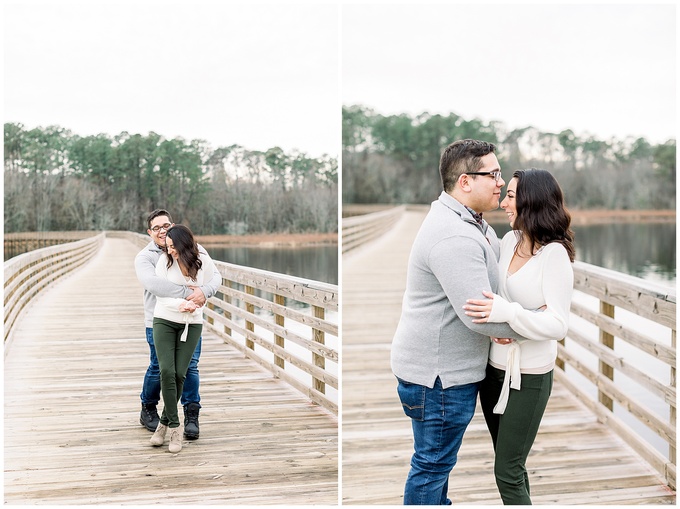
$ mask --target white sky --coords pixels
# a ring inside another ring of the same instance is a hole
[[[339,6],[333,4],[275,5],[223,2],[161,2],[137,1],[95,2],[4,0],[4,122],[19,122],[30,128],[57,124],[82,136],[101,133],[115,135],[124,131],[143,134],[153,131],[168,138],[205,139],[215,148],[235,144],[262,151],[277,145],[287,151],[297,149],[317,158],[325,153],[337,157],[340,151],[341,117],[339,71]]]
[[[676,2],[658,2],[654,5],[639,3],[590,5],[586,3],[482,4],[469,5],[450,2],[425,5],[345,5],[342,14],[342,52],[343,104],[363,104],[383,114],[455,113],[467,119],[499,120],[511,128],[532,126],[551,133],[570,128],[577,134],[591,133],[600,139],[642,136],[657,144],[676,136],[676,29],[677,21]]]
[[[654,5],[639,3],[591,5],[587,3],[496,4],[441,1],[431,4],[365,3],[351,0],[292,3],[281,0],[273,4],[201,1],[176,3],[155,0],[81,1],[4,0],[4,122],[19,122],[30,128],[57,124],[81,135],[156,132],[170,138],[205,139],[215,148],[236,143],[259,151],[278,145],[288,152],[294,148],[313,156],[340,154],[341,104],[362,104],[384,114],[455,113],[467,119],[499,120],[511,128],[532,126],[555,133],[569,127],[579,134],[591,133],[599,138],[641,136],[656,144],[676,135],[677,12],[675,2],[660,0]]]

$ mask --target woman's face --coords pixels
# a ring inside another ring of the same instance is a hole
[[[168,254],[175,260],[178,260],[179,256],[178,252],[177,251],[174,246],[174,242],[168,235],[166,238],[166,245]]]
[[[500,207],[507,213],[509,222],[511,227],[513,227],[515,221],[516,215],[516,203],[515,199],[518,180],[516,177],[513,177],[508,184],[505,198],[501,201]],[[168,238],[168,242],[170,241]]]

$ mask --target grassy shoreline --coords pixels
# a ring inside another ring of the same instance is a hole
[[[338,245],[338,233],[306,233],[298,234],[275,233],[267,234],[259,234],[238,236],[234,235],[196,235],[198,242],[206,246],[226,246],[293,247],[320,245]],[[676,210],[570,210],[573,225],[605,224],[609,223],[626,222],[649,223],[672,223],[676,221]],[[507,221],[506,213],[500,209],[483,214],[488,222],[495,224]],[[381,210],[390,207],[382,205]],[[422,206],[424,211],[430,206]]]
[[[270,234],[259,234],[238,236],[236,235],[196,235],[196,240],[205,247],[216,246],[223,246],[227,245],[234,246],[284,247],[294,247],[320,245],[338,245],[338,237],[337,233],[310,233],[298,234],[272,233]]]
[[[569,209],[572,219],[572,224],[581,225],[617,223],[622,223],[626,222],[635,223],[672,223],[676,221],[676,211],[672,209],[654,210],[587,210]],[[484,218],[491,223],[495,223],[507,221],[507,216],[505,212],[501,210],[484,213]]]

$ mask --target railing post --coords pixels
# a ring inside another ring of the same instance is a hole
[[[323,331],[316,329],[312,329],[313,333],[313,340],[321,344],[325,344],[325,334]],[[321,368],[325,371],[325,358],[322,356],[315,353],[312,354],[314,365]],[[313,306],[313,314],[315,318],[325,319],[325,311],[323,307]],[[325,383],[322,381],[315,378],[313,379],[314,389],[322,393],[325,393]]]
[[[284,359],[279,356],[275,355],[274,358],[275,365],[280,368],[285,369],[285,363]],[[282,327],[285,325],[285,319],[283,315],[275,314],[275,323]],[[283,337],[275,335],[275,344],[283,349],[285,346],[285,342]],[[285,297],[277,294],[275,294],[275,303],[282,306],[285,306]]]
[[[564,372],[566,372],[566,365],[564,360],[558,357],[555,362],[555,365]],[[563,338],[563,339],[558,341],[558,343],[565,347],[565,339]]]
[[[600,328],[599,335],[600,343],[604,346],[614,350],[614,337]],[[601,360],[599,362],[599,370],[602,375],[613,381],[614,377],[614,368]],[[600,313],[613,319],[615,312],[615,307],[612,305],[603,301],[600,301]],[[613,411],[613,400],[602,392],[598,390],[598,398],[599,402],[611,411]]]
[[[255,307],[254,304],[246,303],[246,310],[249,315],[254,315],[255,311]],[[246,320],[246,329],[249,331],[254,333],[254,323]],[[247,348],[254,350],[254,343],[252,340],[246,339],[245,343]],[[255,295],[255,289],[250,286],[246,286],[246,293],[249,295]]]
[[[224,333],[231,337],[232,333],[231,328],[224,324]],[[232,302],[232,296],[223,294],[223,298],[226,303],[231,304]],[[224,311],[224,315],[227,319],[231,321],[232,317],[232,313],[229,311]],[[223,279],[223,281],[228,288],[233,288],[232,281]]]
[[[675,429],[676,425],[676,415],[677,411],[674,406],[670,405],[670,423]],[[669,459],[673,465],[676,465],[676,447],[669,445]],[[670,381],[670,385],[672,388],[676,388],[676,370],[675,366],[671,366]],[[672,339],[672,347],[675,352],[676,348],[676,330],[673,328],[671,337]]]

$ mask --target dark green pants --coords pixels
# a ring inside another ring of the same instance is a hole
[[[184,382],[188,368],[202,332],[202,324],[189,324],[186,342],[179,341],[186,324],[173,322],[159,318],[153,318],[153,339],[160,370],[161,392],[164,406],[160,419],[161,423],[171,428],[179,427],[180,423],[177,407],[178,402],[183,390]]]
[[[503,414],[494,414],[493,409],[497,402],[501,392],[505,371],[487,365],[486,377],[482,382],[480,388],[480,400],[487,425],[491,435],[495,452],[494,472],[498,489],[505,505],[531,505],[529,480],[526,469],[526,460],[533,444],[552,389],[553,381],[553,372],[538,375],[528,374],[521,374],[521,390],[510,390],[507,406]]]

